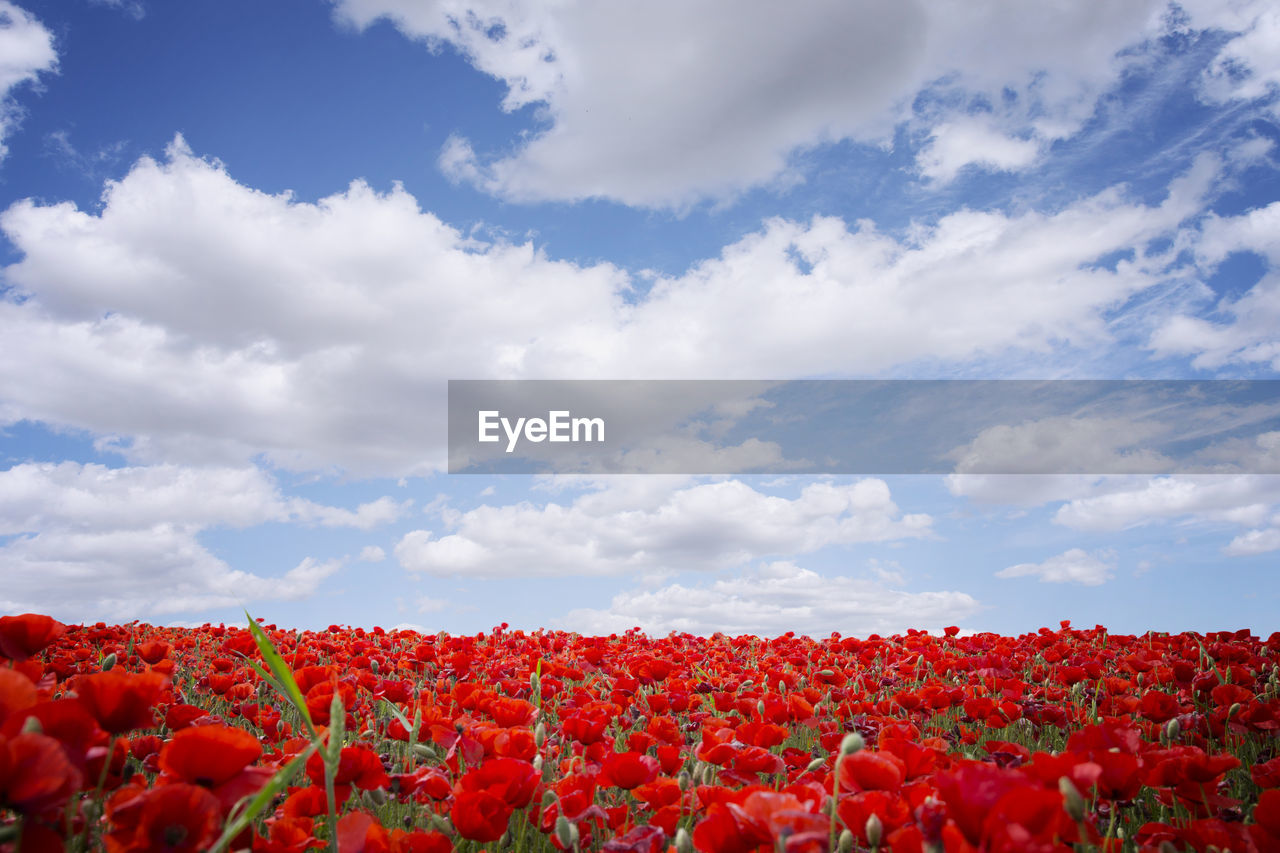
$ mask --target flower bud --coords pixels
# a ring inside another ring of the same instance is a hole
[[[1064,800],[1064,809],[1070,818],[1078,824],[1084,821],[1086,805],[1081,793],[1068,776],[1062,776],[1059,780],[1059,788]]]
[[[694,846],[689,832],[683,826],[677,830],[675,838],[675,846],[678,853],[694,853]]]
[[[877,815],[873,813],[867,817],[865,825],[865,832],[869,846],[874,849],[879,847],[883,832],[883,826],[881,821]]]
[[[762,699],[758,699],[756,704],[756,708],[759,715],[763,718],[765,713],[765,704]]]
[[[1171,742],[1180,738],[1181,732],[1181,726],[1177,716],[1169,720],[1165,729],[1167,736]]]
[[[545,723],[540,721],[535,728],[534,737],[537,748],[541,749],[545,744],[547,735]]]
[[[117,661],[117,655],[113,652],[104,657],[101,663],[101,670],[104,672],[110,671],[114,666]]]
[[[839,752],[841,756],[851,755],[862,750],[864,746],[864,740],[861,734],[855,731],[845,735],[841,742]]]
[[[838,853],[850,853],[854,846],[854,837],[851,831],[846,828],[840,834],[837,844],[837,849]]]
[[[814,772],[825,765],[827,760],[825,757],[816,757],[806,766],[806,772]]]
[[[25,720],[21,729],[21,734],[44,734],[43,726],[39,718],[35,716],[29,716]]]
[[[682,769],[680,770],[677,779],[680,791],[688,791],[692,784],[692,777],[688,770]]]
[[[554,833],[557,839],[563,847],[568,848],[572,846],[571,825],[567,818],[562,814],[557,817],[554,827]]]

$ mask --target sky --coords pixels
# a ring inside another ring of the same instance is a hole
[[[1213,474],[658,475],[448,475],[445,456],[449,379],[1280,379],[1280,9],[1265,0],[1102,0],[1089,4],[951,0],[599,4],[576,0],[528,4],[488,0],[0,0],[0,613],[46,612],[66,622],[240,623],[245,613],[302,629],[343,625],[473,633],[501,624],[607,634],[626,630],[868,636],[913,628],[1020,633],[1066,620],[1116,631],[1280,629],[1280,474],[1280,433],[1259,435],[1248,464]]]

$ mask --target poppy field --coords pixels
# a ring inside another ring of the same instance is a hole
[[[636,631],[606,637],[501,628],[469,637],[343,627],[302,633],[259,624],[170,629],[142,624],[67,626],[43,615],[0,617],[0,851],[395,851],[609,851],[613,853],[793,851],[1259,851],[1280,851],[1280,632],[1264,640],[1248,632],[1123,635],[1068,625],[1016,637],[915,632],[887,637],[647,636]]]

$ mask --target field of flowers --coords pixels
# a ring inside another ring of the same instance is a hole
[[[28,853],[63,850],[154,851],[544,851],[891,851],[1280,850],[1280,633],[1263,640],[1247,632],[1124,635],[1062,627],[1017,637],[922,633],[870,638],[584,635],[499,629],[470,637],[342,628],[296,633],[247,620],[245,627],[65,626],[43,615],[0,617],[0,801],[0,850]]]

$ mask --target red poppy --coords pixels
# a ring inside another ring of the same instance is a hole
[[[82,786],[83,774],[72,764],[58,741],[43,734],[23,733],[11,739],[0,736],[0,802],[23,814],[36,815],[63,807],[72,794]]]
[[[115,669],[82,677],[75,682],[75,693],[105,731],[117,734],[140,728],[151,728],[155,722],[152,709],[168,682],[165,676],[156,672],[134,673]]]
[[[66,632],[67,626],[48,616],[28,613],[20,615],[0,617],[0,653],[15,661],[23,661],[35,655],[53,643]]]
[[[499,697],[489,702],[486,709],[500,727],[507,728],[529,725],[537,714],[537,707],[525,700],[509,697]]]
[[[486,791],[498,797],[510,808],[518,809],[528,805],[537,790],[542,775],[530,762],[509,758],[493,758],[465,774],[457,785],[459,791]]]
[[[257,739],[247,731],[223,725],[214,725],[188,728],[177,732],[161,752],[159,762],[161,769],[180,778],[185,782],[213,788],[230,780],[261,756],[262,748]]]
[[[377,754],[367,747],[359,745],[343,748],[340,753],[339,764],[334,780],[337,795],[340,801],[345,800],[353,787],[363,790],[371,790],[390,787],[391,781]],[[313,753],[308,760],[306,766],[306,773],[316,785],[324,785],[324,763],[319,753]]]
[[[0,668],[0,724],[4,723],[11,715],[37,704],[38,698],[36,687],[29,678],[16,670],[5,668]]]
[[[881,790],[893,792],[900,788],[905,778],[905,763],[893,753],[882,751],[863,750],[844,757],[839,762],[840,790],[849,791]]]
[[[178,783],[147,790],[131,787],[120,792],[108,803],[107,816],[112,828],[103,837],[108,853],[193,853],[207,849],[220,834],[222,813],[217,798],[200,786]]]
[[[772,838],[767,827],[752,819],[739,805],[732,803],[716,803],[709,808],[705,817],[694,826],[693,839],[695,846],[706,853],[750,853],[763,844],[771,844]]]
[[[483,842],[497,841],[505,833],[513,809],[502,799],[485,789],[459,791],[455,796],[450,815],[454,827],[463,838]]]
[[[370,814],[363,812],[350,812],[339,818],[337,829],[338,853],[390,853],[391,843],[387,830]]]
[[[172,644],[162,640],[152,640],[138,643],[135,647],[135,651],[141,659],[149,665],[156,665],[169,656],[172,650]]]
[[[629,790],[654,781],[659,775],[659,762],[653,757],[635,752],[611,753],[601,765],[600,784]]]
[[[452,853],[454,846],[452,841],[440,832],[408,831],[398,829],[391,832],[391,853]]]
[[[624,835],[607,841],[601,848],[602,853],[660,853],[664,850],[665,834],[662,829],[651,825],[635,826]]]

